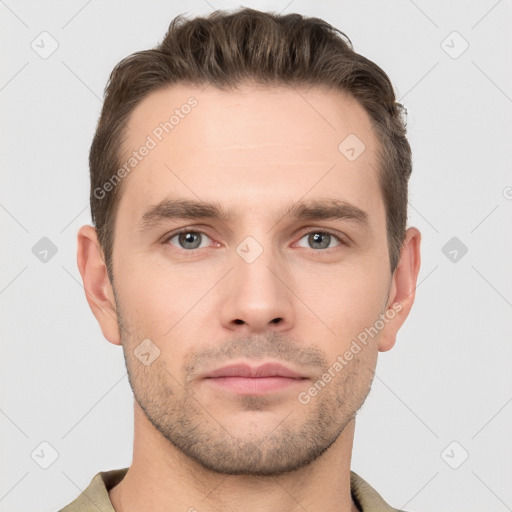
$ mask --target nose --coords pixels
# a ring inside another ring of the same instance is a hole
[[[270,251],[264,251],[255,261],[249,262],[235,253],[233,260],[234,267],[226,278],[225,286],[222,293],[221,320],[222,324],[225,328],[246,334],[255,333],[264,333],[270,330],[282,332],[291,329],[295,321],[295,312],[293,300],[293,284],[284,264]]]

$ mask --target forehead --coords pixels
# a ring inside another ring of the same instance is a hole
[[[344,92],[317,86],[307,87],[276,86],[271,87],[248,83],[236,89],[221,90],[211,85],[202,88],[180,84],[166,87],[150,94],[139,103],[128,120],[129,142],[135,143],[145,136],[150,135],[159,143],[172,132],[176,148],[198,148],[198,142],[206,147],[231,142],[231,150],[249,148],[253,145],[263,143],[287,146],[306,143],[324,149],[328,143],[338,154],[338,144],[346,135],[355,134],[369,147],[373,142],[372,127],[368,114],[355,98]],[[197,137],[190,137],[192,128]],[[200,134],[196,131],[200,124]]]
[[[148,205],[157,203],[168,194],[203,200],[238,200],[241,206],[256,205],[263,199],[289,202],[303,194],[348,195],[362,207],[371,205],[371,196],[379,195],[377,180],[377,143],[369,116],[361,105],[348,94],[321,87],[264,87],[248,83],[237,90],[221,90],[211,85],[201,88],[182,84],[170,86],[149,94],[134,110],[128,122],[128,133],[123,150],[123,163],[131,162],[127,169],[120,206],[124,203],[141,215]]]

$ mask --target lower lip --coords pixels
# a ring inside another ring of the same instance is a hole
[[[239,394],[258,395],[279,391],[289,387],[304,383],[305,378],[273,377],[266,377],[252,378],[235,376],[237,377],[219,377],[205,379],[215,385]]]

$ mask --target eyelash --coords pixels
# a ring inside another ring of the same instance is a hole
[[[301,240],[306,236],[312,234],[327,234],[335,238],[339,245],[323,249],[319,249],[307,248],[309,250],[317,253],[320,252],[326,252],[332,249],[335,249],[340,246],[345,246],[350,245],[337,234],[326,228],[322,228],[320,229],[314,229],[307,232],[303,233],[299,240]],[[211,239],[208,234],[203,231],[196,229],[182,228],[164,237],[162,244],[169,244],[169,241],[176,236],[182,233],[194,233],[204,235]],[[193,253],[198,250],[204,248],[190,249],[184,249],[176,246],[172,246],[173,248],[186,253]]]

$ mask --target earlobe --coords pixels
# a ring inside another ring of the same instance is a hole
[[[77,262],[82,279],[88,303],[99,324],[105,338],[112,343],[117,345],[121,344],[113,290],[108,275],[103,253],[97,238],[96,230],[93,226],[85,225],[80,228],[77,238],[78,239]]]
[[[406,234],[400,255],[400,259],[393,275],[387,307],[386,316],[389,311],[389,321],[381,332],[379,340],[379,351],[383,352],[391,349],[395,344],[398,331],[405,321],[411,309],[414,302],[418,276],[421,262],[420,250],[421,234],[416,228],[412,227],[406,230]]]

